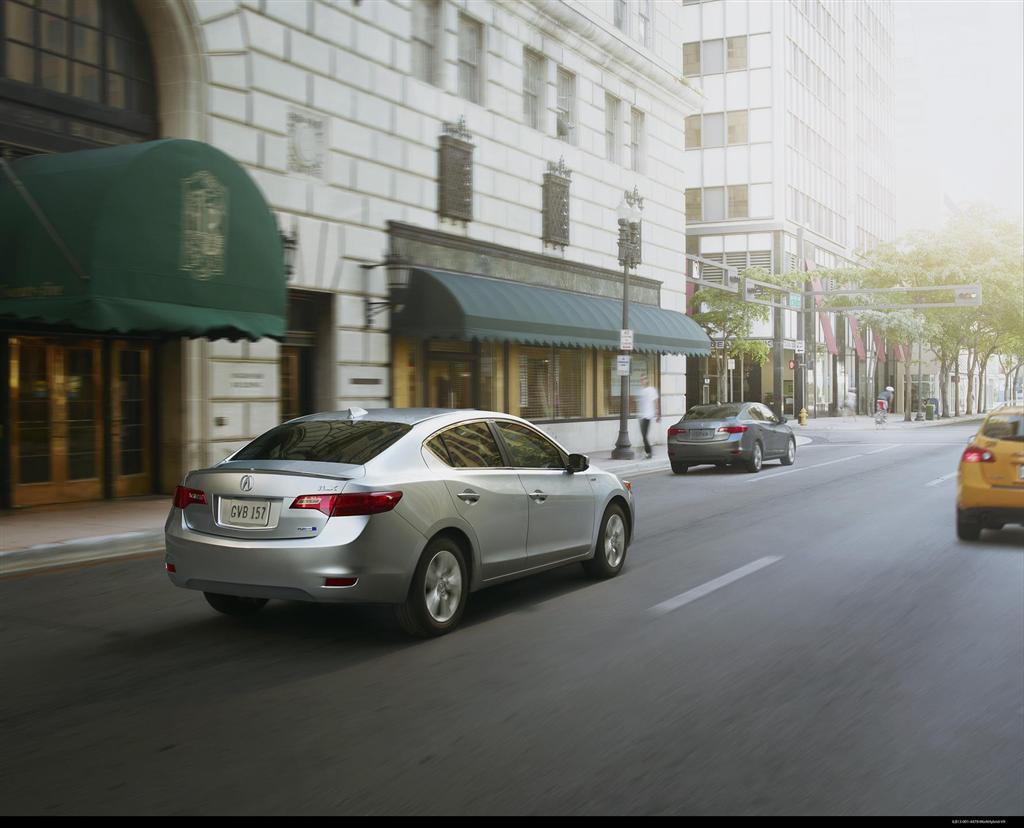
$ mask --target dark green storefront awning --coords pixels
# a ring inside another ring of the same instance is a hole
[[[398,335],[426,338],[475,339],[580,347],[618,349],[622,306],[620,300],[577,293],[504,280],[436,270],[414,270],[410,276],[407,299],[402,310],[393,317],[393,332]],[[634,302],[630,307],[630,325],[634,332],[634,351],[670,354],[705,355],[710,354],[710,341],[703,329],[685,314]]]
[[[23,158],[9,164],[18,182],[0,173],[0,321],[4,317],[89,331],[236,338],[284,337],[286,309],[286,287],[282,246],[276,222],[255,183],[237,163],[219,150],[200,142],[170,139],[104,149]],[[56,242],[24,196],[26,190],[61,240]]]

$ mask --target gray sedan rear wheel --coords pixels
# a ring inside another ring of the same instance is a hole
[[[431,541],[424,550],[418,563],[406,602],[395,607],[396,617],[403,629],[410,634],[419,637],[435,637],[449,632],[458,625],[465,607],[469,589],[468,569],[465,562],[465,552],[452,537],[442,536]]]
[[[606,509],[598,536],[594,557],[581,563],[589,576],[596,579],[605,579],[613,577],[619,573],[623,566],[629,542],[629,532],[625,514],[620,506],[613,503]]]
[[[763,463],[763,448],[761,442],[755,442],[751,457],[746,466],[748,470],[753,473],[757,473],[761,470]]]
[[[793,465],[795,461],[796,451],[795,438],[790,438],[788,442],[786,454],[781,459],[781,464],[785,466]]]

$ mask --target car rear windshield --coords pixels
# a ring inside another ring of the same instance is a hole
[[[684,416],[683,420],[719,420],[737,416],[743,405],[736,405],[724,404],[726,405],[702,406],[697,406],[689,410]]]
[[[311,420],[282,424],[257,438],[234,456],[232,460],[288,460],[339,463],[361,465],[371,460],[393,444],[411,429],[411,425],[391,422]]]
[[[1024,416],[1013,414],[994,414],[989,416],[983,428],[983,436],[995,439],[1024,441]]]

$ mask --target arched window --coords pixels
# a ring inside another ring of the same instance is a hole
[[[62,151],[132,142],[156,137],[156,127],[153,70],[147,37],[131,0],[3,0],[0,21],[0,143],[31,151]]]

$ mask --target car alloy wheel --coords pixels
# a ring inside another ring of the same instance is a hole
[[[613,503],[607,508],[602,521],[593,558],[583,561],[582,564],[587,574],[596,579],[604,579],[613,577],[621,571],[628,548],[629,534],[626,518],[621,506]]]
[[[625,552],[626,531],[624,521],[618,513],[613,513],[607,522],[604,541],[604,554],[609,567],[617,568],[621,565]]]
[[[427,611],[435,622],[442,624],[449,622],[458,610],[462,600],[463,588],[462,574],[458,560],[448,549],[442,549],[433,557],[428,565],[424,582],[424,594]]]
[[[760,442],[756,442],[754,446],[751,458],[747,465],[748,470],[753,473],[757,473],[761,470],[763,462],[763,450]]]
[[[795,461],[796,446],[794,439],[790,438],[788,442],[786,455],[782,458],[781,463],[786,466],[793,465]]]

